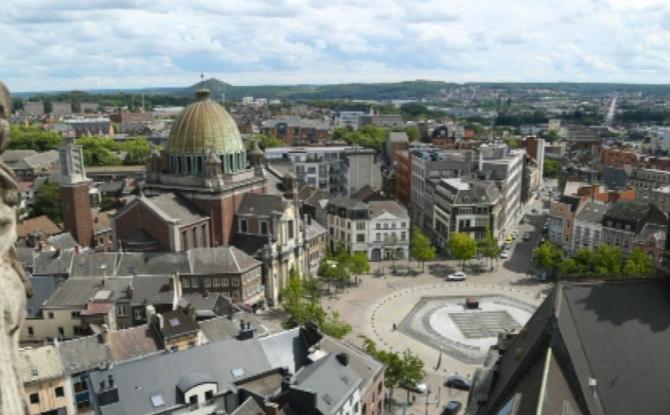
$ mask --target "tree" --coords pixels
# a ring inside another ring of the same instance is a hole
[[[429,239],[422,233],[418,227],[414,227],[412,231],[412,235],[410,243],[410,248],[411,256],[417,260],[422,262],[422,272],[425,267],[425,261],[432,260],[435,256],[435,249],[432,245]]]
[[[356,252],[349,257],[348,265],[347,267],[350,273],[351,273],[357,277],[361,274],[370,272],[370,266],[366,252]]]
[[[100,209],[101,211],[105,211],[116,208],[119,204],[119,200],[116,198],[108,196],[102,196],[100,203]]]
[[[351,326],[347,323],[341,320],[339,313],[335,311],[328,313],[322,307],[313,284],[309,279],[303,278],[292,271],[286,286],[283,291],[283,297],[282,306],[287,315],[285,326],[289,328],[304,324],[308,322],[316,323],[325,334],[338,338],[342,338],[351,331]]]
[[[573,260],[574,259],[578,268],[578,272],[582,274],[590,273],[592,271],[593,263],[594,258],[593,251],[587,248],[582,248],[577,250],[573,256]]]
[[[641,248],[635,247],[627,259],[624,266],[624,274],[629,277],[638,278],[651,276],[654,271],[654,268],[652,260],[649,255],[644,252]]]
[[[123,160],[123,164],[130,165],[139,165],[145,163],[151,151],[151,146],[145,137],[136,137],[121,144],[120,149],[127,152],[127,157]]]
[[[544,158],[543,177],[553,178],[557,177],[560,173],[562,168],[561,163],[555,160]]]
[[[479,241],[478,245],[478,249],[481,254],[485,257],[490,259],[490,263],[492,266],[492,261],[499,256],[501,252],[501,248],[499,247],[498,242],[491,232],[490,228],[487,227],[484,237]]]
[[[119,146],[110,138],[93,136],[91,137],[83,137],[77,140],[77,144],[82,145],[83,149],[85,164],[90,166],[113,165],[120,165],[121,161],[115,152],[119,150]]]
[[[37,126],[31,125],[27,126],[18,124],[12,124],[10,135],[12,139],[9,145],[9,149],[26,149],[35,150],[39,152],[43,152],[56,149],[63,144],[63,139],[60,133],[52,131],[46,131]]]
[[[60,223],[62,220],[62,211],[59,185],[55,183],[44,183],[37,191],[35,195],[35,204],[33,210],[34,216],[46,215],[55,223]]]
[[[559,271],[562,276],[574,275],[578,274],[579,267],[576,261],[572,258],[566,258],[561,261],[558,267]]]
[[[608,277],[614,277],[620,275],[622,270],[622,250],[618,247],[607,244],[601,244],[595,250],[593,256],[593,268],[596,273]]]
[[[533,257],[537,265],[546,270],[554,273],[559,266],[564,255],[562,250],[548,240],[533,250]]]
[[[390,396],[392,401],[393,389],[402,385],[415,385],[422,382],[425,376],[425,371],[423,370],[424,364],[418,356],[407,349],[401,354],[391,351],[387,351],[378,349],[374,341],[364,336],[364,351],[381,362],[386,366],[385,379],[385,386],[390,389]]]
[[[407,127],[406,127],[404,131],[405,131],[407,135],[410,142],[417,141],[421,138],[421,133],[417,125],[411,125]]]
[[[259,141],[259,147],[264,150],[264,149],[274,147],[280,147],[285,145],[284,141],[278,138],[275,138],[263,133],[258,133],[253,137]]]
[[[448,247],[452,256],[457,259],[462,261],[462,266],[464,267],[466,261],[474,257],[477,251],[477,242],[469,234],[458,232],[452,234],[448,242]]]

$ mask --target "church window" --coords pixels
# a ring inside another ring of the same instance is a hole
[[[203,173],[203,158],[200,154],[196,157],[196,161],[197,175],[202,175]]]
[[[176,173],[181,174],[182,172],[182,161],[181,157],[177,157],[177,169]]]
[[[191,156],[186,156],[186,173],[187,175],[191,175],[193,173],[192,168],[192,161]]]

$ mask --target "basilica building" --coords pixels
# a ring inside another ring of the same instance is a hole
[[[197,100],[184,108],[172,125],[167,145],[161,152],[153,151],[147,163],[146,181],[140,193],[117,212],[111,219],[113,242],[116,250],[141,252],[158,251],[180,252],[196,248],[235,245],[263,262],[263,278],[267,302],[275,305],[281,288],[285,285],[291,270],[303,275],[311,265],[307,263],[306,225],[300,216],[297,200],[291,200],[269,189],[272,179],[264,167],[263,154],[256,143],[247,150],[234,120],[222,106],[210,99],[209,90],[199,90],[196,94]]]

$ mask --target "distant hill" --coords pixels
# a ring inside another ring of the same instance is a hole
[[[457,84],[438,81],[426,81],[422,80],[391,83],[362,83],[318,85],[270,85],[248,86],[234,86],[214,78],[212,78],[193,85],[178,92],[178,95],[193,96],[196,90],[204,87],[209,89],[214,99],[220,99],[223,93],[227,100],[239,100],[245,96],[265,97],[270,99],[299,100],[332,99],[364,99],[377,100],[400,99],[418,99],[437,96],[445,89],[456,87]]]

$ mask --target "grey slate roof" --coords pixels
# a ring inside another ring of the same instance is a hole
[[[258,338],[268,334],[267,328],[254,316],[245,312],[238,312],[233,315],[232,320],[225,316],[217,317],[205,320],[199,322],[200,329],[203,335],[211,342],[235,337],[239,334],[241,321],[250,322],[255,331],[254,335]]]
[[[367,209],[367,204],[359,200],[354,199],[347,197],[342,196],[338,196],[329,200],[329,205],[342,208],[351,209]]]
[[[608,205],[598,202],[592,201],[585,204],[582,208],[577,214],[575,218],[580,221],[595,223],[600,223],[604,215],[608,208]]]
[[[138,196],[137,200],[145,204],[157,212],[158,215],[169,221],[173,221],[183,225],[194,223],[207,219],[209,217],[201,213],[193,206],[174,193],[170,192],[152,197]],[[134,202],[130,201],[127,206]]]
[[[207,248],[195,248],[188,251],[188,255],[191,263],[192,272],[198,274],[241,273],[260,265],[260,262],[234,246],[223,246],[225,247]]]
[[[96,335],[92,335],[65,341],[58,343],[57,347],[58,351],[62,358],[65,371],[68,374],[72,374],[81,373],[95,368],[102,363],[113,361],[112,360],[109,348]]]
[[[273,214],[282,214],[285,208],[285,201],[282,196],[278,195],[251,193],[246,193],[241,203],[236,210],[236,214],[240,215],[269,216]]]
[[[47,252],[40,252],[35,260],[33,275],[48,275],[69,274],[72,260],[74,255],[72,251],[61,252],[55,251],[51,251]]]
[[[241,341],[230,339],[204,345],[175,353],[167,353],[150,356],[146,358],[118,364],[109,370],[92,372],[90,376],[94,392],[99,392],[100,382],[112,375],[118,388],[119,401],[101,407],[101,413],[105,415],[127,415],[153,412],[183,403],[177,388],[180,379],[185,375],[191,373],[202,373],[210,376],[218,383],[218,392],[232,388],[233,381],[269,370],[270,366],[258,342],[253,340]],[[151,397],[161,395],[165,405],[158,408],[152,406]],[[233,375],[233,369],[242,369],[244,374],[237,378]]]
[[[256,400],[249,396],[238,408],[233,411],[231,415],[265,415],[264,409],[260,406]]]
[[[199,328],[194,319],[189,316],[183,311],[180,309],[175,310],[169,310],[161,313],[163,320],[163,327],[159,328],[161,334],[164,339],[168,339],[185,335],[197,332]]]
[[[126,290],[132,278],[127,277],[112,277],[106,279],[103,287],[101,279],[83,278],[71,278],[66,280],[49,299],[45,305],[46,308],[83,308],[89,299],[91,299],[98,291],[107,290],[112,291],[112,298],[113,300],[126,298]]]
[[[178,272],[182,274],[190,273],[190,266],[187,254],[184,252],[178,252],[174,253],[166,252],[164,253],[125,253],[119,254],[120,258],[117,270],[117,275],[163,275]]]
[[[51,236],[47,238],[50,245],[55,248],[63,250],[74,249],[78,245],[76,241],[70,232],[63,232],[63,233],[56,235]]]
[[[258,340],[268,360],[272,364],[272,368],[287,368],[291,373],[295,373],[301,368],[309,363],[308,354],[308,346],[305,339],[302,335],[301,328],[297,327],[296,328],[267,336]]]
[[[328,232],[327,231],[324,227],[314,220],[310,221],[312,222],[306,223],[306,238],[308,241],[320,235],[326,234]]]
[[[259,235],[236,233],[231,241],[231,245],[236,247],[240,249],[250,256],[255,257],[259,257],[262,253],[263,248],[269,243],[268,237],[263,235]]]
[[[30,282],[33,291],[33,295],[27,299],[27,318],[33,318],[39,315],[42,306],[51,296],[56,290],[58,286],[58,281],[55,277],[47,276],[30,276]]]
[[[641,219],[646,215],[651,207],[650,203],[639,201],[618,201],[613,203],[606,213],[607,217],[627,221],[633,221]]]
[[[118,253],[87,252],[83,254],[78,255],[73,258],[71,273],[71,277],[93,277],[112,276],[116,275],[116,269],[117,265]]]
[[[362,379],[362,385],[365,385],[375,379],[378,374],[384,370],[384,365],[376,360],[371,356],[364,353],[352,347],[341,341],[338,341],[328,336],[325,336],[319,345],[322,350],[332,354],[347,353],[349,357],[349,364]]]
[[[315,393],[317,394],[316,405],[321,414],[330,414],[337,410],[361,383],[362,379],[350,366],[345,366],[339,362],[335,354],[331,353],[315,362],[303,368],[295,377],[295,381],[291,388],[299,387],[297,388]]]
[[[174,293],[172,285],[172,277],[168,275],[157,276],[139,275],[132,278],[133,291],[131,303],[135,305],[145,304],[151,304],[155,305],[162,304],[172,304]]]
[[[16,247],[17,260],[23,264],[25,268],[32,269],[34,266],[34,264],[37,257],[37,252],[33,248],[27,247]]]

